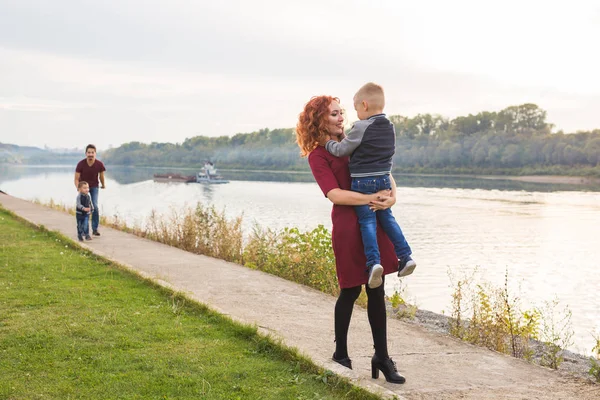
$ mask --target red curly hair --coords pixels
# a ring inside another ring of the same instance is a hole
[[[306,156],[316,148],[322,142],[329,133],[326,128],[327,124],[327,116],[329,112],[329,106],[333,101],[340,103],[339,98],[331,96],[324,95],[312,97],[305,106],[303,111],[299,114],[299,118],[296,127],[296,139],[297,143],[300,148],[302,157]]]

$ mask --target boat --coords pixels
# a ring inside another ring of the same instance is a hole
[[[200,172],[196,176],[196,183],[215,184],[224,184],[229,183],[229,180],[224,179],[220,174],[218,174],[217,170],[212,162],[206,162],[204,166]]]
[[[153,174],[154,181],[159,182],[178,182],[185,183],[196,182],[196,176],[192,175],[183,175],[176,173],[168,173],[164,174]]]

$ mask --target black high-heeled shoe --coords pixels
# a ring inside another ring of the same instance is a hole
[[[348,357],[340,359],[337,359],[336,356],[335,351],[332,357],[332,360],[337,363],[347,368],[352,369],[352,363],[350,358]]]
[[[385,359],[381,359],[375,355],[374,355],[371,362],[372,368],[372,378],[376,380],[379,376],[379,370],[383,373],[387,382],[399,384],[405,383],[406,379],[401,375],[397,372],[396,363],[390,358]]]

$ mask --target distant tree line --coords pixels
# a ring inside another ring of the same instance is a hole
[[[600,175],[600,130],[567,134],[563,132],[551,133],[553,126],[546,122],[546,112],[533,103],[508,107],[498,112],[482,112],[450,119],[434,114],[420,114],[412,118],[397,115],[389,116],[396,128],[397,146],[394,164],[396,170],[407,172],[489,173],[540,173]],[[252,133],[239,133],[233,136],[210,137],[198,136],[187,139],[182,144],[130,142],[104,152],[103,159],[108,163],[122,165],[179,167],[184,166],[201,167],[205,160],[211,160],[221,168],[245,168],[287,170],[303,170],[308,168],[306,160],[300,158],[293,128],[270,130],[266,128]]]
[[[215,137],[197,136],[186,139],[182,144],[162,143],[156,143],[146,144],[138,142],[131,142],[103,152],[103,160],[111,164],[144,166],[201,167],[208,160],[215,162],[219,168],[246,168],[250,167],[260,169],[303,169],[307,168],[306,160],[300,159],[299,150],[295,142],[294,128],[270,130],[266,128],[255,132],[245,134],[240,133],[231,137],[227,136]]]
[[[60,153],[30,146],[21,146],[10,144],[0,143],[0,164],[73,164],[80,160],[84,157],[84,150],[77,154],[71,153]]]

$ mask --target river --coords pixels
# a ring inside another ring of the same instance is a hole
[[[397,176],[398,200],[393,210],[413,250],[413,256],[418,263],[416,273],[400,283],[396,277],[386,280],[386,291],[389,295],[402,286],[408,300],[423,309],[449,314],[452,289],[448,273],[459,276],[477,269],[479,277],[498,286],[503,286],[505,271],[509,273],[509,288],[522,299],[524,307],[538,306],[555,298],[572,310],[572,325],[575,332],[572,350],[589,355],[594,343],[593,334],[600,332],[600,240],[598,236],[600,224],[600,190],[596,187],[554,185],[468,178]],[[254,223],[277,229],[292,225],[304,230],[315,228],[319,223],[331,228],[330,206],[309,174],[236,171],[220,171],[232,182],[222,185],[157,183],[152,180],[152,173],[165,170],[110,168],[107,174],[107,189],[100,192],[101,211],[104,215],[117,216],[131,224],[141,224],[153,210],[163,213],[199,202],[213,205],[230,216],[244,215],[244,229],[249,230]],[[57,166],[5,166],[0,166],[0,190],[25,199],[74,204],[76,193],[73,183],[73,167]]]

